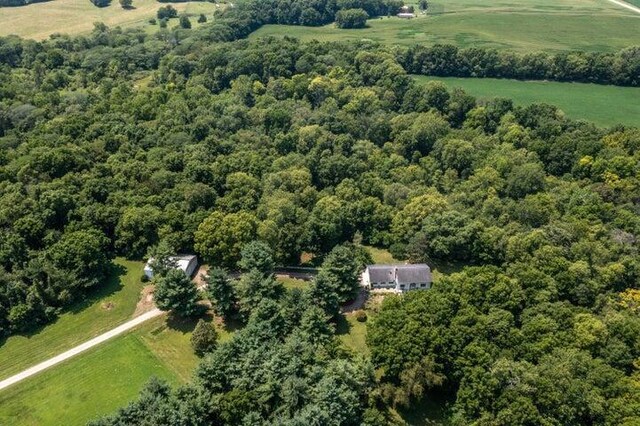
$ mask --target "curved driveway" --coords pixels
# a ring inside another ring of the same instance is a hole
[[[143,314],[105,333],[94,338],[63,353],[38,364],[4,380],[0,381],[0,390],[19,382],[48,368],[58,364],[95,346],[105,341],[121,334],[152,318],[156,317],[164,313],[155,307],[154,309]]]

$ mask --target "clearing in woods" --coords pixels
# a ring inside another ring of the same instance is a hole
[[[336,28],[333,24],[320,27],[303,27],[276,25],[266,25],[254,33],[250,37],[269,36],[293,36],[306,41],[315,39],[323,41],[354,40],[367,39],[383,43],[404,45],[448,43],[463,47],[491,47],[508,49],[521,52],[578,50],[591,51],[613,51],[632,45],[640,45],[640,15],[606,0],[498,0],[490,2],[475,0],[434,0],[429,2],[430,14],[426,16],[420,14],[414,19],[407,20],[394,17],[368,20],[368,28],[344,30]]]
[[[73,35],[87,33],[91,31],[95,22],[102,22],[111,27],[119,26],[123,27],[146,26],[147,31],[157,30],[160,25],[149,25],[148,20],[156,17],[157,9],[170,3],[181,14],[186,14],[192,17],[191,22],[194,29],[198,25],[196,17],[203,12],[210,22],[213,18],[213,13],[219,6],[213,3],[205,2],[160,3],[155,0],[133,0],[133,8],[126,10],[121,7],[118,0],[112,0],[109,6],[102,8],[96,7],[88,0],[54,0],[46,2],[33,4],[25,6],[0,8],[0,37],[13,34],[38,40],[46,39],[52,34],[59,33]],[[171,19],[168,27],[174,27],[178,25],[178,19]]]
[[[431,80],[443,81],[449,88],[460,87],[479,99],[488,99],[496,97],[502,97],[512,99],[516,105],[527,105],[533,103],[545,103],[556,105],[569,117],[573,119],[584,119],[601,126],[610,126],[621,124],[640,127],[640,88],[578,83],[540,81],[525,81],[501,79],[468,78],[413,76],[418,82],[425,83]]]

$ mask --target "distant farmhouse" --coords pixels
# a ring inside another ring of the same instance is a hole
[[[431,288],[432,279],[431,268],[425,264],[406,264],[404,265],[369,265],[362,274],[361,279],[362,285],[371,290],[385,289],[401,293],[412,290],[425,290]]]
[[[179,255],[175,256],[168,258],[176,264],[176,269],[182,270],[186,275],[190,277],[195,271],[198,265],[197,256],[193,255]],[[149,279],[153,278],[153,271],[151,265],[153,258],[150,258],[146,264],[144,268],[144,273]]]
[[[414,10],[413,6],[402,6],[400,10],[400,13],[397,14],[397,17],[405,19],[411,19],[415,17]]]

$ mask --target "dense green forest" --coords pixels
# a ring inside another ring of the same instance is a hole
[[[175,251],[196,252],[212,265],[246,269],[237,293],[244,328],[204,358],[191,384],[175,389],[154,380],[131,405],[95,424],[389,425],[388,407],[409,406],[431,391],[451,395],[453,423],[463,425],[631,425],[640,421],[640,337],[638,175],[640,130],[621,126],[604,130],[584,121],[571,121],[550,104],[516,107],[506,98],[479,103],[461,90],[448,90],[441,84],[416,85],[402,66],[405,51],[369,43],[301,43],[292,39],[229,42],[255,26],[249,13],[246,23],[226,16],[200,30],[161,31],[152,37],[139,30],[122,31],[98,25],[88,37],[57,37],[41,43],[13,38],[0,38],[0,335],[20,332],[50,321],[63,309],[101,285],[115,253],[138,259],[159,243]],[[417,261],[456,261],[469,267],[437,282],[432,290],[388,299],[367,328],[371,359],[346,351],[335,341],[333,321],[339,303],[349,299],[360,267],[368,260],[351,241],[386,247],[397,255]],[[320,274],[308,291],[284,292],[271,275],[272,265],[296,263],[304,251],[326,258]],[[293,3],[268,8],[262,22],[298,23],[311,13]],[[271,252],[264,268],[244,267],[247,243],[260,239]],[[335,11],[331,2],[312,7],[317,24],[331,20]],[[627,52],[633,59],[623,71],[636,80],[637,50]],[[222,271],[216,288],[230,288]]]

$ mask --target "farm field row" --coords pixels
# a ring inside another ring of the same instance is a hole
[[[0,8],[0,37],[13,34],[28,38],[40,40],[48,38],[52,34],[58,33],[71,34],[83,34],[91,31],[95,22],[102,22],[111,27],[119,26],[124,27],[146,26],[148,31],[157,31],[158,25],[153,26],[148,23],[149,19],[156,17],[157,10],[161,7],[170,4],[181,13],[196,17],[203,12],[210,21],[217,7],[214,3],[202,2],[160,3],[155,0],[133,0],[133,8],[128,10],[123,9],[117,0],[113,0],[109,6],[102,8],[95,7],[90,1],[66,0],[53,0],[43,3],[37,3],[26,6],[7,8]],[[177,19],[169,22],[170,27],[177,26]],[[198,24],[195,19],[191,19],[194,29]]]
[[[558,106],[570,118],[588,120],[602,126],[612,126],[618,124],[623,124],[633,126],[640,126],[640,88],[610,86],[591,84],[538,81],[524,81],[501,79],[491,79],[415,76],[416,81],[424,83],[433,80],[443,81],[449,87],[460,87],[475,97],[482,99],[487,99],[495,97],[503,97],[512,99],[516,105],[524,105],[543,102]]]

